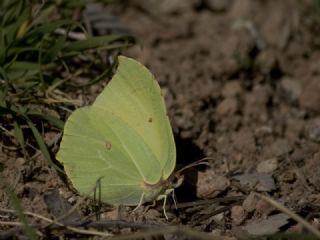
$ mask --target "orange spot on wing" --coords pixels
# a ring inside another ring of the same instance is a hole
[[[108,141],[105,145],[105,146],[107,150],[111,150],[112,146],[113,145],[109,142]]]

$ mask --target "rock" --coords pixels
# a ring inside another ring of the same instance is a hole
[[[271,212],[275,210],[275,207],[269,203],[264,200],[260,199],[259,199],[256,205],[256,212],[264,216],[268,216]]]
[[[198,178],[196,188],[197,186],[196,192],[196,196],[199,198],[211,198],[215,196],[225,190],[230,186],[230,182],[227,178],[223,176],[217,175],[215,173],[212,169],[209,169],[204,172],[199,172],[198,174]]]
[[[243,207],[241,206],[233,206],[231,209],[231,217],[234,224],[239,225],[244,222],[244,221],[246,218],[247,214]]]
[[[230,97],[225,99],[221,102],[219,104],[217,107],[217,113],[220,115],[227,115],[236,113],[236,112],[238,109],[238,103],[236,99],[232,97]]]
[[[254,116],[259,119],[263,120],[267,119],[267,105],[270,99],[271,94],[271,90],[270,86],[257,84],[259,85],[255,85],[252,91],[252,92],[246,94],[245,98],[244,113],[246,115],[250,116]]]
[[[277,169],[278,165],[278,161],[277,158],[270,158],[272,159],[268,159],[261,162],[257,165],[257,172],[260,173],[270,173]]]
[[[272,191],[276,189],[276,186],[274,180],[271,175],[263,173],[246,173],[248,174],[244,174],[237,176],[235,176],[234,179],[238,180],[243,187],[254,188],[255,188],[259,191],[265,192],[269,192]]]
[[[112,209],[111,210],[104,213],[103,216],[104,218],[110,220],[108,219],[113,220],[119,220],[119,208],[116,207]]]
[[[282,95],[284,99],[291,103],[297,103],[302,92],[302,88],[300,83],[298,81],[288,77],[284,77],[286,78],[282,78],[279,85],[280,90],[280,94]]]
[[[68,212],[72,210],[72,205],[62,196],[60,194],[58,189],[55,189],[50,192],[46,193],[45,197],[44,195],[44,200],[51,214],[57,218],[61,217],[68,213]],[[69,215],[63,218],[63,221],[77,221],[80,219],[81,215],[78,209],[74,209]]]
[[[277,57],[276,52],[272,49],[265,49],[259,53],[256,59],[255,65],[257,65],[258,69],[264,74],[270,74],[271,71],[276,67],[277,61]]]
[[[21,166],[25,164],[26,162],[25,158],[19,157],[16,159],[16,164],[19,166]]]
[[[234,134],[232,137],[233,143],[235,148],[240,151],[243,152],[253,152],[256,150],[256,146],[254,137],[253,133],[250,130],[242,129],[238,132],[234,133]]]
[[[239,1],[235,1],[232,6],[229,13],[230,17],[234,19],[235,20],[243,19],[247,19],[250,18],[251,14],[250,14],[253,9],[253,5],[251,1],[249,0],[243,0]]]
[[[273,234],[279,231],[281,227],[287,224],[290,217],[284,213],[280,213],[269,217],[267,219],[259,220],[255,220],[252,222],[245,225],[242,229],[247,231],[249,234],[254,235],[268,235]]]
[[[135,5],[151,14],[155,16],[161,16],[161,14],[171,14],[173,13],[187,11],[192,9],[193,5],[198,3],[198,0],[185,1],[177,0],[165,0],[161,1],[155,0],[146,0],[144,1],[134,0],[133,3]]]
[[[219,12],[224,11],[230,8],[233,2],[233,0],[204,0],[205,4],[213,11],[217,11]]]
[[[309,82],[303,90],[301,95],[299,99],[300,106],[305,109],[311,111],[313,111],[317,113],[320,113],[320,93],[319,95],[320,89],[320,79],[315,78]]]
[[[242,89],[240,81],[235,80],[233,81],[227,82],[224,86],[222,92],[222,96],[226,98],[229,97],[235,97],[242,93]]]
[[[292,146],[291,145],[288,141],[289,140],[283,139],[277,139],[272,143],[270,147],[265,148],[266,154],[267,156],[274,157],[278,157],[283,156],[290,152],[292,150]]]
[[[306,137],[307,137],[311,140],[315,141],[316,142],[320,142],[320,116],[309,121],[307,124],[305,132]]]
[[[286,124],[285,135],[286,139],[293,141],[295,141],[300,136],[304,129],[305,121],[302,119],[290,117],[289,116],[286,120]]]
[[[320,173],[320,151],[315,154],[314,154],[313,158],[309,159],[303,169],[303,173],[307,176],[308,181],[319,191],[320,191],[320,177],[319,179]]]
[[[253,212],[256,208],[257,203],[259,199],[256,194],[255,194],[251,192],[246,198],[243,202],[242,207],[243,205],[244,210],[250,213]]]
[[[257,23],[259,31],[261,38],[265,41],[268,46],[272,46],[276,49],[283,49],[287,44],[292,33],[293,29],[295,16],[297,13],[297,9],[292,2],[285,3],[280,1],[276,8],[274,8],[274,4],[270,2],[265,2],[264,6],[265,10],[268,14],[268,21],[264,21],[260,23]]]

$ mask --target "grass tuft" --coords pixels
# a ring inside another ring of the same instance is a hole
[[[29,152],[34,150],[34,145],[40,150],[49,163],[53,164],[50,152],[44,138],[44,133],[49,130],[59,132],[63,129],[65,117],[77,106],[83,103],[73,96],[76,89],[84,90],[88,86],[94,84],[112,75],[114,66],[113,61],[108,61],[109,57],[129,47],[135,43],[135,38],[129,35],[119,35],[89,36],[79,17],[81,12],[85,8],[86,1],[66,0],[44,1],[18,0],[2,0],[0,5],[0,120],[2,124],[1,131],[7,136],[1,141],[7,141],[11,139],[11,144],[19,145],[26,158]]]

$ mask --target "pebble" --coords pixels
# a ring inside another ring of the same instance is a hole
[[[320,163],[319,165],[320,159],[320,151],[315,154],[314,154],[313,158],[308,160],[306,165],[304,166],[303,171],[303,172],[307,178],[308,182],[309,182],[314,186],[317,191],[320,191],[320,177],[319,179],[320,173]]]
[[[228,97],[221,102],[219,104],[217,107],[217,113],[220,115],[228,115],[236,113],[236,112],[238,109],[238,103],[236,99],[232,97]]]
[[[302,88],[300,83],[296,80],[288,77],[285,77],[281,79],[280,84],[280,91],[283,96],[284,99],[291,103],[296,103],[299,99],[300,96],[302,92]]]
[[[255,63],[258,67],[260,71],[264,74],[270,74],[270,73],[275,67],[277,63],[277,59],[276,54],[270,47],[269,49],[265,49],[259,53],[256,59],[256,63]]]
[[[198,175],[197,185],[196,194],[198,198],[209,198],[214,197],[218,194],[227,189],[230,185],[230,180],[225,177],[220,175],[216,175],[214,171],[211,169],[209,169],[203,172],[199,172]]]
[[[320,93],[320,80],[315,78],[307,84],[305,88],[303,90],[301,95],[299,99],[300,106],[305,109],[311,111],[313,111],[317,113],[320,113],[320,96],[319,91]]]
[[[271,175],[264,173],[247,173],[245,174],[239,175],[234,177],[234,179],[238,180],[243,187],[253,188],[257,189],[257,191],[265,192],[269,192],[275,190],[276,188],[276,186],[274,180]]]
[[[242,129],[237,132],[233,134],[232,138],[234,147],[238,150],[242,152],[254,152],[256,149],[256,145],[254,135],[251,131],[251,130],[246,129]]]
[[[245,210],[242,206],[236,206],[238,205],[231,207],[231,216],[232,220],[235,225],[239,225],[243,223],[246,218],[247,214]]]
[[[276,170],[278,166],[278,162],[277,158],[270,158],[272,159],[268,159],[263,161],[258,164],[256,170],[257,168],[257,172],[262,173],[271,173],[275,170]]]
[[[16,160],[17,165],[21,166],[24,165],[24,164],[26,161],[24,158],[18,157]]]
[[[225,97],[235,97],[242,93],[242,89],[240,81],[234,80],[232,81],[230,81],[225,84],[222,90],[222,96]]]
[[[205,2],[209,9],[211,9],[213,11],[219,11],[219,12],[227,10],[230,6],[231,7],[233,0],[205,0]]]
[[[244,209],[246,211],[250,213],[254,211],[256,208],[257,203],[259,199],[258,199],[257,195],[252,192],[246,197],[246,198],[243,202],[242,206]]]
[[[320,142],[320,117],[318,117],[311,120],[307,123],[305,133],[307,137],[311,140],[316,142]]]
[[[257,201],[256,208],[256,212],[264,216],[268,216],[271,212],[275,210],[275,207],[269,203],[264,200],[260,199]]]
[[[284,139],[278,139],[274,141],[267,150],[269,152],[268,156],[269,155],[272,157],[277,157],[282,156],[288,153],[292,150],[292,147],[288,140]]]

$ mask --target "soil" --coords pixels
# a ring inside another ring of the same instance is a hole
[[[162,87],[177,145],[177,168],[209,156],[209,166],[197,166],[195,171],[190,171],[183,185],[176,190],[178,210],[169,200],[168,220],[164,219],[161,202],[156,207],[145,206],[132,213],[132,208],[123,208],[119,212],[106,207],[101,208],[101,218],[125,220],[131,222],[176,225],[180,224],[230,239],[237,239],[260,234],[272,223],[272,232],[305,232],[300,224],[285,216],[283,221],[275,221],[274,217],[280,218],[282,211],[253,194],[258,192],[275,199],[291,211],[300,215],[316,228],[320,229],[320,39],[320,9],[316,7],[316,1],[285,0],[281,1],[244,0],[240,1],[206,0],[176,1],[133,1],[125,7],[112,7],[112,11],[126,28],[141,40],[143,48],[137,46],[124,53],[139,60],[151,69]],[[41,154],[35,155],[33,161],[28,162],[23,159],[17,150],[3,146],[0,155],[3,185],[11,185],[25,210],[49,217],[61,215],[61,208],[69,209],[81,199],[72,189],[65,178],[50,167]],[[89,219],[94,217],[95,203],[86,198],[78,206],[73,219]],[[0,208],[10,209],[8,193],[0,190]],[[56,151],[58,147],[52,140],[57,133],[47,133],[52,152]],[[119,233],[132,231],[127,228]],[[2,229],[10,228],[0,224]],[[29,220],[36,224],[34,217]],[[258,224],[253,229],[252,223]]]

